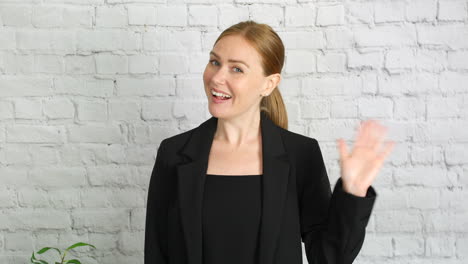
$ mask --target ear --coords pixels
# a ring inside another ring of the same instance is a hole
[[[281,80],[281,75],[282,74],[276,73],[268,76],[266,89],[264,90],[263,94],[266,95],[270,95],[273,91],[279,84]]]

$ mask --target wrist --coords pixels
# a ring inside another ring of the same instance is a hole
[[[356,185],[351,184],[347,184],[343,182],[343,184],[342,186],[344,191],[355,196],[364,197],[365,197],[367,193],[368,187],[364,187]]]

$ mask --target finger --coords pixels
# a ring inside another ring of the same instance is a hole
[[[388,141],[386,142],[385,143],[384,150],[380,153],[378,158],[382,164],[385,159],[386,159],[394,148],[394,147],[396,144],[396,142],[392,141]]]
[[[341,138],[337,140],[338,142],[338,147],[341,159],[341,161],[342,161],[347,158],[349,154],[348,155],[348,150],[346,142],[342,139]]]
[[[355,142],[353,146],[353,148],[364,146],[367,144],[365,143],[368,136],[368,129],[367,129],[370,124],[370,120],[366,120],[366,121],[361,122],[359,126]]]
[[[374,132],[373,138],[370,140],[372,141],[371,144],[375,152],[379,152],[381,147],[383,143],[383,140],[386,134],[387,134],[388,128],[385,127],[377,124],[376,129],[374,129],[373,134]]]

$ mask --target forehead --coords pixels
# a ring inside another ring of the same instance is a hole
[[[217,54],[224,60],[232,59],[235,60],[241,60],[247,63],[252,66],[255,65],[260,64],[260,57],[257,51],[243,38],[239,36],[227,36],[219,40],[213,48],[212,50]]]

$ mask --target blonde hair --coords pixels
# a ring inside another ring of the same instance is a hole
[[[251,20],[246,21],[243,21],[231,26],[222,32],[215,42],[213,47],[221,38],[232,35],[237,35],[241,36],[252,46],[256,49],[262,59],[261,64],[263,69],[264,77],[276,73],[281,73],[284,63],[284,58],[285,50],[281,39],[275,31],[268,25],[255,22]],[[277,86],[270,95],[262,98],[260,105],[260,111],[264,111],[271,120],[277,125],[285,129],[288,129],[288,121],[286,108],[281,94]]]

